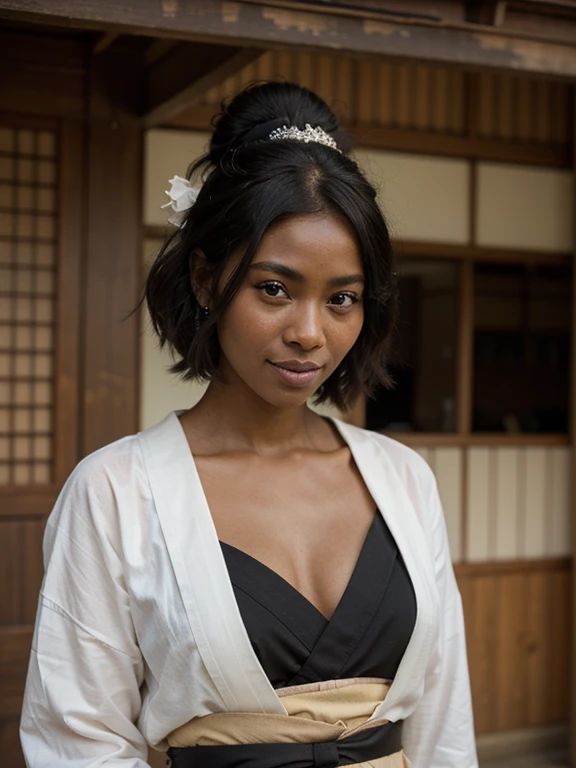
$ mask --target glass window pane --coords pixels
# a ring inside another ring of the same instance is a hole
[[[390,368],[397,386],[392,390],[379,389],[375,399],[367,401],[367,415],[366,424],[369,429],[392,431],[454,432],[456,428],[456,350],[457,346],[459,265],[450,260],[405,258],[400,265],[400,314],[396,344],[397,362]]]
[[[480,264],[475,266],[474,322],[473,430],[478,431],[545,433],[562,433],[568,431],[570,335],[572,304],[572,269],[568,266]]]

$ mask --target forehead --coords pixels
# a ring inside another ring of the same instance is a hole
[[[316,275],[320,272],[328,277],[350,273],[363,274],[362,258],[351,226],[340,218],[332,214],[293,216],[271,226],[263,237],[251,263],[273,260],[294,268],[305,275]]]

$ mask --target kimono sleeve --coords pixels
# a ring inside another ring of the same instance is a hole
[[[455,577],[450,555],[445,520],[435,479],[431,473],[425,513],[431,523],[430,532],[434,550],[434,566],[440,602],[438,645],[425,680],[424,694],[412,715],[406,718],[403,731],[405,752],[413,768],[478,768],[476,749],[462,601]]]
[[[140,685],[143,679],[143,664],[132,623],[122,555],[119,519],[128,493],[126,483],[107,467],[97,453],[85,458],[72,473],[61,492],[48,521],[44,537],[44,556],[45,574],[40,594],[25,691],[20,728],[21,742],[28,768],[89,768],[104,766],[123,768],[146,768],[147,745],[136,724],[141,707]]]

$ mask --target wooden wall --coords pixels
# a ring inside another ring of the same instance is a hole
[[[573,96],[570,84],[505,73],[468,73],[458,69],[424,65],[295,52],[266,52],[260,58],[217,86],[207,91],[188,109],[170,123],[175,126],[202,129],[208,128],[210,116],[218,111],[220,103],[250,82],[263,79],[293,80],[314,90],[328,102],[363,146],[386,144],[387,148],[508,160],[516,157],[521,162],[571,166],[571,115]]]
[[[138,428],[138,327],[136,318],[123,320],[136,303],[140,276],[140,181],[142,132],[125,91],[130,89],[121,57],[104,54],[96,61],[91,57],[91,35],[0,33],[0,67],[7,76],[0,78],[0,387],[0,765],[24,766],[17,732],[39,590],[43,574],[42,541],[46,519],[67,476],[86,453]]]
[[[572,639],[570,616],[572,603],[572,568],[570,559],[545,560],[456,566],[457,576],[464,605],[476,731],[481,734],[544,726],[568,721],[570,709],[570,662]]]

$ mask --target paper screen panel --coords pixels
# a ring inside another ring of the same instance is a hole
[[[0,484],[35,485],[48,483],[52,480],[54,432],[54,379],[58,204],[57,171],[57,136],[55,132],[0,126]]]

